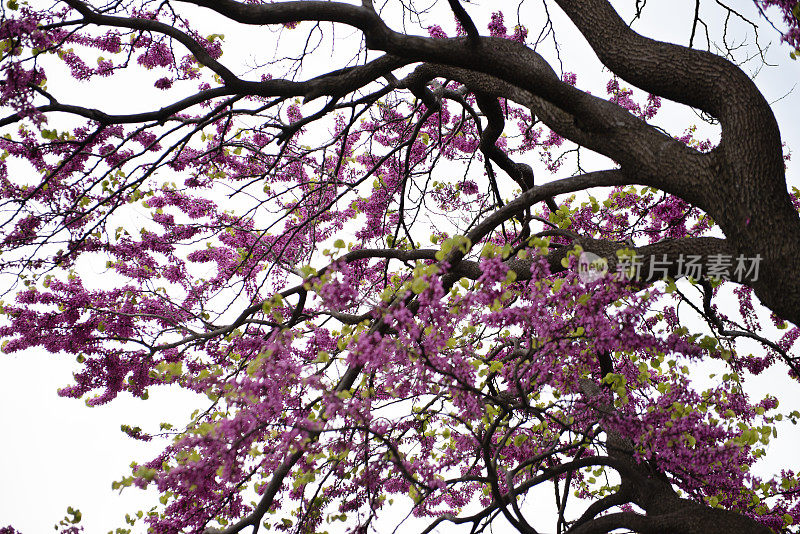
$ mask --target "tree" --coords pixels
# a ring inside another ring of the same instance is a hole
[[[798,364],[790,349],[800,333],[800,192],[787,192],[783,148],[775,116],[750,78],[731,60],[699,48],[700,6],[694,16],[689,48],[637,35],[606,0],[555,0],[611,73],[607,99],[579,89],[574,74],[555,72],[529,39],[524,5],[511,32],[501,12],[493,13],[486,36],[470,18],[476,7],[453,0],[437,8],[456,18],[457,37],[428,22],[419,3],[255,2],[192,0],[93,3],[67,0],[40,7],[12,0],[2,9],[2,104],[8,108],[0,174],[3,212],[2,269],[18,276],[0,328],[7,354],[35,347],[76,357],[83,368],[60,393],[98,406],[125,392],[145,399],[150,388],[174,384],[210,399],[182,430],[164,424],[158,433],[174,438],[162,454],[114,484],[158,488],[162,504],[142,517],[152,532],[258,532],[260,524],[288,532],[367,531],[397,496],[410,496],[427,532],[450,522],[481,531],[502,519],[521,533],[535,533],[525,497],[548,483],[555,489],[554,531],[575,534],[615,531],[708,533],[785,531],[800,520],[798,477],[788,469],[766,480],[749,473],[783,415],[774,396],[750,400],[741,378],[777,363],[797,380]],[[170,100],[161,108],[120,114],[69,102],[69,93],[47,84],[64,67],[79,81],[122,78],[131,69],[142,92],[151,83]],[[198,31],[207,22],[220,28],[269,28],[296,49],[254,59],[247,72],[222,60],[225,36]],[[651,124],[663,98],[695,109],[722,128],[719,144],[671,134]],[[798,47],[797,5],[792,2],[758,1],[758,8],[779,7],[789,28],[783,40]],[[350,33],[339,65],[311,61],[315,51],[328,50],[343,28]],[[702,392],[689,375],[710,361],[727,369]],[[577,173],[548,182],[533,174],[532,160],[539,157],[554,174],[569,160]],[[612,160],[607,169],[585,171],[580,159],[588,150]],[[719,309],[719,293],[731,290],[739,301],[741,315]],[[774,340],[759,322],[760,301],[783,334]],[[101,262],[108,268],[103,281],[84,279],[85,266]],[[756,357],[741,351],[738,338],[756,340],[763,349]],[[139,427],[122,426],[136,440],[153,438]],[[418,24],[429,36],[391,29]],[[644,104],[625,83],[649,93]],[[721,3],[729,18],[742,15]]]

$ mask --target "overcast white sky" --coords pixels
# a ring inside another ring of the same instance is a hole
[[[153,495],[130,489],[120,496],[111,490],[111,482],[128,474],[130,461],[147,461],[161,451],[158,443],[145,444],[128,439],[118,430],[122,422],[148,430],[156,429],[160,421],[183,422],[194,408],[191,396],[181,391],[152,389],[149,401],[121,397],[109,405],[89,409],[80,401],[58,398],[56,388],[67,385],[77,365],[71,358],[31,351],[24,354],[0,355],[0,528],[10,523],[24,534],[50,531],[64,515],[68,505],[82,510],[87,533],[104,532],[124,525],[124,513],[148,508],[157,501]],[[781,67],[763,68],[755,81],[773,106],[788,146],[800,148],[800,125],[796,110],[800,108],[800,89],[794,87],[800,79],[800,63],[788,60],[788,48],[774,44],[767,57]],[[686,45],[690,29],[683,15],[694,9],[694,0],[654,1],[647,3],[646,17],[634,27],[645,35]],[[77,82],[51,79],[48,84],[53,91],[58,83],[70,88],[76,100],[89,99],[107,110],[132,105],[142,110],[158,107],[155,90],[152,101],[132,83],[122,88],[116,78],[82,87]],[[576,41],[571,27],[556,24],[564,70],[578,73],[578,87],[603,95],[608,73],[599,69],[592,53],[579,37]],[[466,5],[481,30],[485,29],[490,13],[500,6],[506,7],[506,25],[513,28],[516,2],[479,1]],[[704,127],[691,113],[676,107],[667,107],[658,115],[658,122],[674,134],[679,134],[692,123]],[[268,45],[271,34],[213,29],[227,35],[226,42],[241,50],[250,50],[256,38],[261,46]],[[768,460],[772,469],[785,460],[794,462],[791,440],[784,439],[771,446],[775,459]],[[773,390],[782,381],[779,370],[752,382],[756,389]],[[757,21],[751,1],[740,0],[733,4]],[[790,164],[790,184],[799,185],[798,163]],[[774,30],[762,24],[763,41],[776,40]],[[796,388],[786,394],[783,406],[798,399]],[[526,21],[532,35],[538,33],[537,21]],[[557,21],[564,19],[553,4],[550,11]],[[230,62],[235,53],[227,50],[223,59]],[[709,138],[717,134],[707,127]],[[448,30],[453,24],[441,24]],[[546,59],[555,57],[545,52]]]

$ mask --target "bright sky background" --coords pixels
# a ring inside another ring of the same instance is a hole
[[[171,389],[151,388],[149,401],[121,397],[109,405],[89,409],[80,401],[57,397],[56,388],[69,384],[71,373],[79,366],[70,358],[31,351],[24,354],[0,355],[0,507],[0,527],[10,524],[24,534],[50,532],[69,506],[81,509],[86,533],[102,533],[124,525],[124,514],[149,507],[156,502],[154,494],[128,489],[121,497],[110,489],[112,481],[128,474],[130,461],[147,461],[160,452],[161,444],[132,441],[119,431],[121,422],[155,431],[160,421],[184,422],[195,407],[189,394]],[[772,105],[788,147],[800,147],[800,125],[796,110],[800,108],[800,63],[788,59],[789,48],[775,43],[766,57],[779,67],[763,67],[755,81]],[[157,92],[145,93],[136,88],[139,74],[130,76],[124,88],[117,77],[83,86],[71,80],[49,79],[49,88],[70,87],[76,103],[86,99],[107,111],[157,108],[164,95]],[[578,87],[603,95],[610,74],[599,69],[593,54],[579,37],[574,41],[576,33],[554,4],[549,7],[560,42],[564,70],[578,73]],[[647,4],[645,19],[634,26],[637,31],[654,38],[687,44],[690,30],[686,15],[694,9],[694,0],[652,1]],[[208,33],[227,33],[225,64],[236,65],[231,59],[237,48],[244,58],[257,40],[259,47],[268,46],[274,35],[255,29],[230,31],[210,27]],[[680,106],[665,106],[656,121],[676,136],[691,124],[698,124],[714,140],[717,134]],[[753,388],[765,392],[785,391],[783,406],[798,399],[796,384],[790,391],[781,367],[751,381]],[[770,447],[771,455],[764,468],[773,470],[785,462],[797,464],[792,446],[800,436],[790,428]],[[506,26],[514,28],[516,2],[478,1],[465,5],[483,32],[491,11],[507,4]],[[733,4],[753,20],[759,20],[751,1],[739,0]],[[778,38],[775,30],[762,24],[760,31],[764,43]],[[800,185],[799,163],[790,164],[790,185]],[[337,39],[358,39],[357,33],[337,30]],[[532,35],[538,34],[537,20],[525,21]],[[750,74],[761,65],[756,59],[744,68]],[[454,26],[449,22],[437,21],[449,32]],[[547,47],[541,50],[550,61],[554,58]],[[709,22],[718,20],[710,10],[706,16]],[[545,533],[552,523],[541,523]],[[548,175],[543,171],[537,173],[537,179]],[[102,275],[102,266],[98,266],[95,274]],[[152,82],[138,82],[149,88]]]

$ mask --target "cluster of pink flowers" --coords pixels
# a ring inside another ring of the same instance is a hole
[[[661,105],[661,99],[656,95],[648,94],[647,105],[643,107],[632,99],[633,91],[630,89],[620,87],[619,81],[616,77],[609,80],[606,88],[609,95],[611,95],[611,101],[619,105],[644,120],[652,119],[657,113]]]
[[[211,403],[157,458],[138,466],[115,487],[155,487],[164,505],[144,520],[154,532],[202,532],[206,525],[237,520],[252,510],[247,494],[266,495],[270,478],[296,450],[305,453],[290,469],[270,508],[276,513],[296,505],[307,530],[346,515],[363,527],[396,495],[412,496],[416,516],[437,517],[479,501],[487,507],[514,484],[530,483],[580,454],[601,463],[609,451],[600,434],[612,430],[634,443],[636,456],[698,503],[713,497],[727,509],[750,511],[752,499],[763,499],[756,519],[772,527],[788,516],[800,521],[800,499],[793,471],[762,481],[747,471],[764,453],[778,405],[774,398],[750,399],[742,391],[738,373],[758,373],[779,360],[774,350],[759,357],[740,354],[726,339],[705,338],[675,310],[682,296],[609,278],[583,283],[575,271],[576,255],[564,259],[568,270],[555,272],[536,242],[509,220],[490,236],[459,236],[495,206],[487,174],[474,173],[481,130],[450,102],[434,110],[391,94],[353,116],[337,115],[328,132],[305,125],[309,116],[298,103],[255,96],[236,105],[254,105],[240,119],[212,111],[219,101],[210,100],[162,124],[108,125],[92,120],[66,130],[48,129],[34,102],[47,74],[33,62],[32,48],[60,47],[58,57],[78,81],[115,74],[126,60],[86,61],[96,51],[129,56],[137,66],[157,72],[156,88],[167,91],[180,80],[198,80],[202,92],[213,87],[192,57],[176,57],[171,40],[138,35],[128,40],[115,29],[98,35],[40,27],[75,15],[68,9],[45,18],[30,11],[0,24],[0,37],[18,41],[21,52],[4,60],[0,102],[39,126],[0,140],[0,197],[10,218],[0,237],[4,268],[25,274],[11,301],[0,306],[3,353],[39,348],[77,358],[81,367],[60,394],[100,406],[124,392],[145,399],[150,388],[169,385],[207,396]],[[617,187],[605,198],[561,199],[557,214],[535,206],[534,214],[562,228],[550,243],[569,246],[568,232],[628,245],[707,235],[712,223],[684,200],[649,188]],[[496,145],[520,161],[538,156],[552,172],[564,164],[564,138],[535,124],[529,110],[501,101],[513,134]],[[610,100],[645,121],[654,118],[662,102],[652,94],[640,101],[614,78],[606,85]],[[761,328],[750,289],[736,288],[739,310],[712,310],[721,322],[757,331]],[[187,32],[215,59],[222,55],[221,37],[200,37],[181,19],[163,12],[133,11],[131,17],[170,22]],[[728,363],[726,377],[700,392],[687,370],[707,359]],[[571,489],[590,499],[610,491],[584,473],[575,471]],[[511,35],[499,11],[487,26],[490,36],[524,42],[528,31],[519,24]],[[85,263],[104,266],[108,285],[80,274]],[[689,130],[680,140],[701,152],[714,148]],[[782,351],[792,350],[800,333],[793,326],[776,343]],[[421,224],[430,224],[433,249],[416,242]],[[134,439],[155,439],[159,433],[129,427],[122,429]],[[40,182],[30,183],[10,163],[25,165]],[[586,380],[602,389],[594,399],[586,392]],[[431,38],[447,38],[440,26],[431,26]],[[464,263],[452,263],[455,252],[471,254]],[[576,85],[576,74],[563,73],[563,82]]]
[[[784,21],[788,27],[787,31],[782,36],[782,40],[792,46],[797,50],[800,50],[800,8],[797,7],[798,3],[794,0],[758,0],[758,4],[763,8],[776,7],[780,10]]]

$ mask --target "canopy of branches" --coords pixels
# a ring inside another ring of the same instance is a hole
[[[728,36],[729,24],[754,38],[745,61],[766,62],[758,26],[773,16],[782,55],[800,53],[799,3],[773,0],[697,6],[686,18],[688,42],[673,45],[638,34],[607,0],[546,0],[493,12],[473,3],[393,0],[377,2],[186,0],[7,1],[0,22],[0,128],[0,245],[4,298],[0,310],[4,354],[35,349],[76,358],[81,367],[60,394],[100,406],[123,393],[146,399],[153,387],[181,387],[203,398],[190,422],[150,429],[122,425],[134,440],[168,439],[160,456],[135,465],[113,488],[154,487],[161,503],[128,518],[134,530],[158,533],[380,531],[386,516],[424,532],[457,528],[480,533],[494,524],[524,533],[758,533],[796,531],[800,516],[799,477],[789,469],[764,477],[750,472],[783,421],[800,419],[797,407],[748,394],[746,378],[774,365],[795,382],[799,377],[793,346],[800,332],[800,191],[786,189],[786,152],[772,109],[737,61],[742,46]],[[606,91],[586,90],[559,55],[561,32],[588,44],[605,69]],[[693,109],[720,132],[717,140],[705,140],[689,121],[675,132],[659,126],[661,107]],[[534,496],[555,495],[547,521],[537,516]],[[79,512],[71,510],[62,532],[79,532]],[[636,0],[634,22],[648,7]]]

